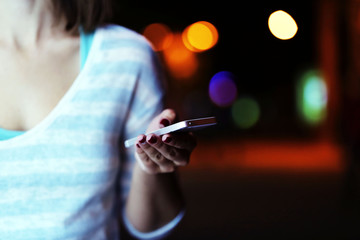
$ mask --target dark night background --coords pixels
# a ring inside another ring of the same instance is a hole
[[[314,8],[316,1],[243,1],[239,4],[233,1],[226,0],[219,3],[211,3],[207,1],[185,1],[172,3],[164,1],[151,2],[138,0],[119,2],[115,13],[116,22],[120,24],[140,32],[150,23],[158,22],[167,24],[174,31],[183,31],[189,24],[202,20],[207,21],[213,24],[218,28],[219,36],[219,43],[211,50],[198,54],[200,61],[200,68],[189,84],[174,81],[169,83],[174,89],[183,89],[182,98],[193,89],[207,97],[208,84],[211,78],[216,72],[225,70],[233,73],[237,78],[239,95],[250,95],[257,99],[262,109],[262,120],[254,128],[241,133],[251,136],[255,133],[257,136],[304,135],[304,130],[297,120],[295,108],[294,84],[302,71],[317,67],[314,34],[316,27]],[[300,27],[296,37],[288,41],[282,41],[273,37],[268,28],[267,21],[270,14],[279,9],[286,11],[294,17]],[[207,115],[216,115],[220,120],[221,131],[216,134],[227,135],[234,132],[228,110],[214,107]],[[181,107],[170,105],[182,113]],[[200,104],[194,112],[201,111],[202,107]],[[195,117],[184,114],[184,117]]]
[[[360,233],[358,229],[359,219],[358,175],[359,137],[353,129],[359,125],[355,113],[359,112],[359,89],[350,86],[357,86],[360,78],[356,70],[357,57],[351,57],[356,50],[357,28],[352,25],[353,19],[349,13],[358,4],[357,0],[275,1],[204,1],[188,0],[171,2],[163,1],[126,0],[117,1],[113,21],[140,33],[151,23],[164,23],[174,32],[181,32],[192,23],[199,21],[208,21],[218,29],[219,41],[212,49],[197,54],[200,64],[195,74],[185,81],[175,79],[168,72],[169,95],[167,99],[168,106],[177,109],[181,119],[215,115],[218,121],[218,126],[197,133],[200,144],[193,155],[189,166],[179,171],[188,204],[186,217],[168,239],[262,239],[270,237],[276,239],[360,239]],[[211,103],[208,94],[209,81],[215,73],[225,70],[235,74],[239,97],[250,96],[258,102],[261,111],[259,120],[252,128],[238,129],[233,122],[230,107],[219,107]],[[302,74],[313,69],[318,69],[325,73],[325,81],[329,89],[328,115],[324,122],[312,127],[300,119],[296,107],[296,83]],[[294,38],[284,41],[274,37],[268,29],[268,16],[276,10],[284,10],[294,18],[299,28]],[[347,96],[347,88],[352,88],[356,95]]]

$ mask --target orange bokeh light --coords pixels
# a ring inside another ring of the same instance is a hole
[[[272,171],[299,172],[342,172],[344,168],[344,152],[341,146],[335,143],[326,141],[311,142],[293,141],[283,140],[285,141],[274,141],[262,140],[230,141],[222,140],[220,141],[204,141],[199,144],[192,155],[192,161],[191,166],[195,168],[204,168],[205,165],[210,168],[219,169],[225,168]]]
[[[188,49],[192,51],[197,52],[205,51],[211,48],[217,43],[218,39],[218,32],[215,26],[208,22],[204,21],[201,21],[194,23],[187,27],[184,31],[182,35],[183,41],[185,45]]]
[[[170,46],[173,39],[173,35],[169,27],[168,28],[165,24],[159,23],[154,23],[149,25],[144,29],[143,34],[152,44],[153,47],[155,51],[162,51]]]
[[[173,34],[173,40],[169,47],[164,50],[164,59],[167,66],[171,74],[176,78],[181,79],[185,79],[191,77],[196,71],[198,67],[198,60],[195,54],[187,49],[184,44],[182,40],[181,34]]]

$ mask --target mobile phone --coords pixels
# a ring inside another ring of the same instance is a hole
[[[173,132],[186,131],[193,131],[202,129],[216,124],[216,118],[214,117],[208,117],[204,118],[200,118],[181,121],[163,128],[161,128],[157,130],[146,134],[146,135],[153,134],[160,136],[169,133]],[[124,143],[125,147],[130,147],[136,143],[137,139],[137,137],[126,140]]]

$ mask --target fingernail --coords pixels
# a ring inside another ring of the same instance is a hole
[[[138,137],[138,141],[141,143],[145,143],[146,139],[144,135],[142,135]]]
[[[162,142],[169,143],[172,141],[172,138],[169,136],[164,136],[162,140],[164,141]]]
[[[163,118],[160,122],[160,126],[161,124],[164,128],[165,127],[170,125],[170,121],[169,120],[164,118],[164,120]]]
[[[136,144],[137,149],[138,148],[141,148],[139,144]]]
[[[151,144],[155,144],[157,142],[157,138],[153,135],[151,135],[149,139],[148,137],[148,142]]]

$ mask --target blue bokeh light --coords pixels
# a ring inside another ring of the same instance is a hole
[[[211,78],[209,86],[209,96],[213,103],[220,107],[227,107],[231,105],[235,100],[236,99],[238,90],[235,81],[235,77],[231,72],[227,71],[222,71],[217,73]]]

